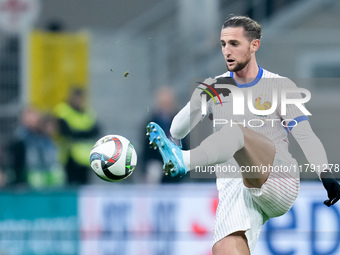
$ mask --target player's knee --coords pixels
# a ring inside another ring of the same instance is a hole
[[[249,255],[250,253],[248,245],[246,236],[244,231],[241,231],[230,234],[213,245],[212,251],[213,255]]]
[[[266,181],[268,177],[269,176],[264,175],[264,177],[262,178],[243,178],[243,182],[246,187],[251,188],[261,188],[262,186]]]

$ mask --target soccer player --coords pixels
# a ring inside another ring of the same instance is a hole
[[[329,207],[340,199],[340,186],[328,168],[327,157],[323,146],[312,130],[308,120],[308,112],[304,107],[301,92],[291,92],[298,87],[288,79],[261,68],[257,63],[255,55],[260,46],[261,27],[256,21],[244,16],[231,16],[224,22],[221,32],[221,47],[228,71],[217,77],[207,79],[195,90],[189,103],[174,117],[170,131],[172,136],[177,139],[182,139],[202,120],[202,103],[207,96],[203,91],[217,92],[215,96],[216,100],[208,100],[206,114],[214,119],[214,133],[203,140],[199,146],[189,151],[183,151],[165,136],[163,131],[156,123],[150,122],[147,127],[147,135],[152,145],[159,150],[163,158],[165,173],[172,176],[183,175],[199,166],[209,166],[219,164],[219,166],[232,166],[238,169],[237,173],[217,174],[217,188],[219,192],[219,204],[215,217],[213,255],[228,255],[249,254],[253,251],[263,224],[270,218],[285,214],[292,206],[298,194],[300,183],[297,162],[288,151],[288,131],[297,140],[310,164],[317,173],[327,191],[329,199],[324,202]],[[252,103],[244,109],[243,114],[233,114],[234,103],[240,92]],[[287,104],[286,109],[281,108],[282,99],[279,95],[285,91],[286,98],[297,104]],[[222,91],[218,84],[225,83],[229,79],[228,93],[217,93]],[[219,125],[217,120],[223,120],[223,125]],[[258,110],[266,114],[258,114]],[[236,179],[238,173],[241,177]]]

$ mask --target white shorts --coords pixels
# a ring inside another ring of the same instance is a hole
[[[254,249],[263,225],[269,218],[281,216],[290,210],[298,194],[300,184],[299,177],[299,173],[295,173],[281,171],[277,172],[271,172],[267,181],[263,184],[261,188],[248,188],[244,186],[242,178],[217,178],[217,187],[219,191],[219,204],[217,209],[214,230],[214,243],[231,234],[238,231],[245,231],[250,251],[251,253]],[[277,166],[289,167],[297,164],[295,159],[286,157],[277,152],[274,161],[273,166]],[[237,164],[233,158],[229,163]]]

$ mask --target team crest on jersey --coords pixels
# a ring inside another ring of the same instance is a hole
[[[270,109],[272,105],[271,102],[267,101],[266,101],[262,103],[261,102],[262,98],[261,97],[257,97],[255,100],[255,108],[258,110],[266,110]],[[256,116],[263,117],[268,117],[268,115],[258,115]]]

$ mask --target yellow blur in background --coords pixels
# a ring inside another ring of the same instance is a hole
[[[88,73],[89,37],[86,33],[82,32],[76,33],[54,33],[35,30],[31,33],[30,38],[29,63],[30,70],[29,71],[29,104],[43,111],[49,111],[58,103],[66,99],[68,95],[70,87],[76,84],[78,87],[82,87],[86,90],[88,83],[89,77]]]

